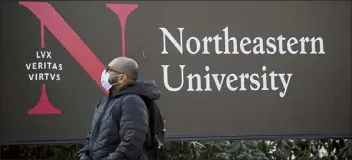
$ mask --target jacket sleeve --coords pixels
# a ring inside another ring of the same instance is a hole
[[[138,159],[139,156],[142,156],[144,143],[149,129],[148,122],[148,113],[147,108],[143,100],[139,96],[133,95],[129,95],[123,100],[121,108],[121,115],[120,124],[117,124],[120,128],[119,132],[121,141],[119,145],[114,152],[110,153],[107,159],[110,160]]]
[[[80,150],[79,151],[77,155],[78,159],[81,160],[89,160],[89,149],[90,133],[91,133],[90,130],[85,138],[85,142],[83,148]]]
[[[79,150],[77,154],[77,158],[80,160],[87,160],[91,159],[89,157],[89,144],[91,133],[91,131],[89,131],[84,140],[84,147],[83,145],[82,149]],[[95,111],[97,107],[99,107],[100,104],[103,99],[104,98],[100,98],[100,100],[96,103],[95,107]]]

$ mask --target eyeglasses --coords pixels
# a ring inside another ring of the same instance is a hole
[[[108,66],[105,71],[107,72],[110,71],[114,72],[118,74],[123,74],[125,73],[117,71],[113,69],[112,70],[110,66]]]

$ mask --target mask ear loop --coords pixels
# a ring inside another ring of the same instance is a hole
[[[112,76],[111,78],[118,77],[119,76],[119,79],[120,79],[121,75],[123,75],[123,74],[114,75],[114,76]],[[109,82],[113,86],[118,84],[118,82],[113,83],[111,82],[111,83]],[[111,81],[109,80],[109,81]],[[109,77],[110,78],[110,77]]]

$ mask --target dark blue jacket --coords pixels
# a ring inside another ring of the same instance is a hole
[[[148,122],[148,111],[142,98],[146,98],[152,100],[156,100],[160,98],[160,92],[154,81],[137,81],[137,83],[128,85],[118,90],[111,90],[108,96],[103,97],[96,105],[95,112],[93,116],[91,130],[86,138],[84,147],[79,152],[77,157],[81,160],[148,160],[146,153],[146,149],[144,145],[150,138]]]

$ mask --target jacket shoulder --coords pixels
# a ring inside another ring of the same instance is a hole
[[[127,104],[132,101],[135,102],[143,102],[143,100],[139,95],[133,94],[129,94],[122,96],[122,105],[126,104],[127,102]]]

